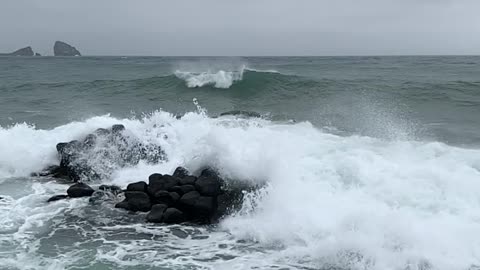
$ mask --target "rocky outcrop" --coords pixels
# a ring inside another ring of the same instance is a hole
[[[11,53],[1,54],[0,55],[5,56],[34,56],[34,54],[33,49],[29,46],[24,48],[23,48]]]
[[[54,45],[54,56],[81,56],[81,53],[74,47],[64,42],[60,41],[56,41]]]
[[[166,159],[164,152],[158,145],[141,143],[137,137],[125,130],[124,125],[114,125],[109,129],[99,128],[93,133],[80,140],[58,143],[56,147],[60,161],[58,165],[50,166],[41,172],[33,174],[35,176],[47,176],[57,178],[69,179],[76,182],[86,182],[108,178],[114,169],[138,164],[141,161],[154,164]]]
[[[146,218],[148,222],[179,223],[187,221],[190,222],[203,224],[216,222],[231,210],[240,205],[243,198],[243,189],[238,187],[227,186],[224,180],[218,176],[218,174],[210,169],[204,169],[198,178],[189,174],[186,169],[179,166],[172,175],[152,174],[149,178],[148,184],[144,182],[137,182],[129,184],[125,193],[125,200],[116,204],[115,208],[122,208],[130,211],[149,212]]]

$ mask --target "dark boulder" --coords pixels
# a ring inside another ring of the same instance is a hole
[[[60,200],[68,198],[68,195],[63,195],[64,194],[60,195],[56,195],[51,197],[47,200],[47,202],[51,202]]]
[[[69,179],[67,168],[56,165],[52,165],[44,169],[43,171],[30,174],[33,176],[49,177],[58,178]]]
[[[199,213],[208,215],[212,215],[215,209],[215,205],[214,198],[212,197],[204,196],[200,196],[196,201],[194,205],[195,211],[196,209]]]
[[[67,192],[68,196],[74,198],[91,196],[94,192],[94,189],[92,188],[88,185],[84,183],[76,183],[68,188]]]
[[[178,203],[181,208],[186,210],[190,210],[194,208],[196,202],[201,195],[200,194],[198,191],[192,191],[185,194],[180,198]]]
[[[35,53],[35,56],[43,56],[39,53]]]
[[[158,223],[162,222],[163,218],[163,215],[168,206],[164,204],[155,204],[157,205],[153,205],[151,210],[147,216],[146,215],[146,220],[149,222]]]
[[[64,42],[58,41],[56,41],[54,45],[54,56],[81,56],[81,53],[74,47]]]
[[[188,170],[182,167],[177,167],[172,176],[176,177],[181,178],[187,177],[189,174]]]
[[[219,177],[217,172],[214,169],[210,168],[206,168],[201,172],[200,176],[207,177],[214,177],[218,178]]]
[[[175,177],[167,175],[155,174],[153,174],[149,176],[148,192],[151,196],[155,196],[156,193],[161,190],[166,191],[173,187],[178,185],[179,183],[179,179]]]
[[[180,179],[180,184],[183,185],[194,185],[197,179],[195,176],[187,176],[185,177]]]
[[[163,214],[163,222],[167,223],[168,224],[174,224],[181,223],[185,221],[185,217],[182,211],[179,210],[175,208],[167,208]]]
[[[210,196],[215,196],[221,193],[221,185],[222,187],[221,179],[217,177],[209,176],[200,176],[195,183],[195,186],[198,191],[203,195]]]
[[[147,193],[138,191],[126,191],[125,194],[126,199],[128,202],[128,209],[132,211],[136,211],[147,212],[151,209],[151,202],[150,198]]]
[[[115,208],[126,209],[124,210],[129,210],[129,205],[127,200],[123,200],[125,201],[120,202],[116,204],[115,203]]]
[[[142,181],[137,182],[133,183],[132,183],[127,186],[127,191],[136,191],[147,192],[147,190],[148,186],[146,182]]]
[[[169,189],[169,191],[175,192],[179,194],[180,195],[182,195],[192,191],[195,191],[195,187],[192,185],[184,185],[180,186],[175,186]]]
[[[181,197],[175,192],[170,192],[162,190],[159,191],[154,194],[154,203],[163,204],[170,206],[174,205],[178,200]]]

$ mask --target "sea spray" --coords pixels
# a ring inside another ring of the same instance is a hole
[[[139,139],[160,145],[169,158],[167,162],[158,164],[139,163],[135,167],[117,169],[109,182],[123,186],[127,183],[147,179],[150,173],[172,173],[176,166],[182,165],[194,172],[208,165],[217,169],[224,178],[263,184],[264,188],[248,195],[243,209],[223,221],[220,228],[229,234],[213,233],[210,240],[203,242],[203,252],[214,252],[210,241],[233,244],[229,237],[259,246],[268,254],[267,259],[253,252],[232,250],[232,256],[240,256],[233,261],[239,263],[246,257],[250,263],[265,260],[267,265],[307,265],[318,268],[330,266],[358,269],[419,269],[429,264],[435,269],[465,269],[479,262],[480,241],[476,235],[480,235],[480,202],[477,197],[480,186],[480,150],[454,147],[438,142],[384,140],[359,136],[339,136],[327,133],[306,122],[291,124],[278,123],[259,118],[250,119],[231,117],[210,118],[205,113],[189,112],[180,119],[166,112],[159,111],[140,119],[117,119],[107,115],[92,118],[82,122],[75,122],[49,130],[36,129],[32,126],[18,125],[1,129],[2,155],[1,178],[28,176],[32,172],[56,160],[55,143],[80,138],[98,128],[121,123]],[[13,207],[3,210],[10,218],[19,207],[27,209],[47,198],[60,189],[38,189],[38,182],[33,193],[10,203]],[[31,230],[42,227],[55,215],[41,215],[28,217],[28,233],[21,217],[15,220],[15,226],[8,225],[18,239],[28,239]],[[117,250],[100,250],[99,258],[121,262],[126,259],[120,250],[126,248],[129,254],[143,256],[141,249],[136,248],[142,242],[131,242],[129,248],[118,245]],[[47,207],[59,209],[56,213],[86,211],[80,205],[60,202]],[[142,257],[143,263],[154,263],[146,257]],[[32,253],[26,253],[24,258],[32,258]],[[2,185],[14,180],[6,179]]]

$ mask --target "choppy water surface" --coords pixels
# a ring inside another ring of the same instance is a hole
[[[0,269],[447,269],[478,269],[480,260],[480,57],[362,57],[316,58],[106,58],[1,57],[0,62],[0,255]],[[69,185],[49,178],[29,177],[31,173],[58,162],[55,143],[81,138],[97,128],[110,126],[120,122],[137,137],[146,142],[161,145],[169,160],[155,165],[140,162],[137,166],[116,169],[112,176],[92,184],[112,183],[124,187],[130,182],[146,180],[151,173],[171,173],[179,164],[193,171],[209,166],[216,168],[224,178],[262,184],[263,188],[247,195],[241,210],[213,226],[159,225],[144,223],[144,214],[130,214],[112,207],[116,200],[93,204],[86,199],[74,199],[46,204],[46,198],[64,192]],[[228,110],[258,111],[263,117],[216,116]]]

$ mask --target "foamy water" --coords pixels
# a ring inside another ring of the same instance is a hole
[[[247,119],[231,117],[211,118],[201,111],[187,114],[179,120],[165,112],[157,112],[141,119],[116,119],[107,115],[91,118],[83,122],[75,122],[49,130],[40,130],[23,124],[0,128],[0,196],[5,197],[0,202],[0,243],[7,248],[0,248],[0,264],[15,269],[59,269],[95,263],[127,268],[142,265],[147,269],[154,267],[182,267],[224,269],[249,269],[253,267],[292,267],[367,269],[465,269],[480,264],[480,150],[453,147],[439,142],[384,140],[358,136],[343,137],[327,133],[307,122],[288,124],[261,119]],[[55,146],[57,142],[80,138],[97,128],[118,124],[124,124],[127,130],[143,141],[161,145],[168,157],[168,162],[154,165],[142,163],[135,166],[115,170],[111,178],[103,181],[124,186],[130,182],[144,180],[153,172],[171,173],[179,164],[194,172],[206,166],[214,166],[225,178],[263,184],[263,188],[248,195],[240,212],[224,219],[217,228],[179,228],[185,231],[200,230],[183,239],[170,235],[174,227],[144,224],[141,214],[132,216],[112,208],[113,203],[107,203],[96,213],[85,198],[48,204],[44,201],[51,195],[65,192],[67,186],[28,177],[30,173],[57,162]],[[44,254],[45,243],[61,241],[61,230],[72,230],[80,234],[74,237],[83,248],[73,248],[64,253]],[[132,239],[120,241],[114,232],[131,233]],[[162,250],[166,245],[177,250],[178,258]],[[144,239],[137,239],[143,234],[150,235]]]

